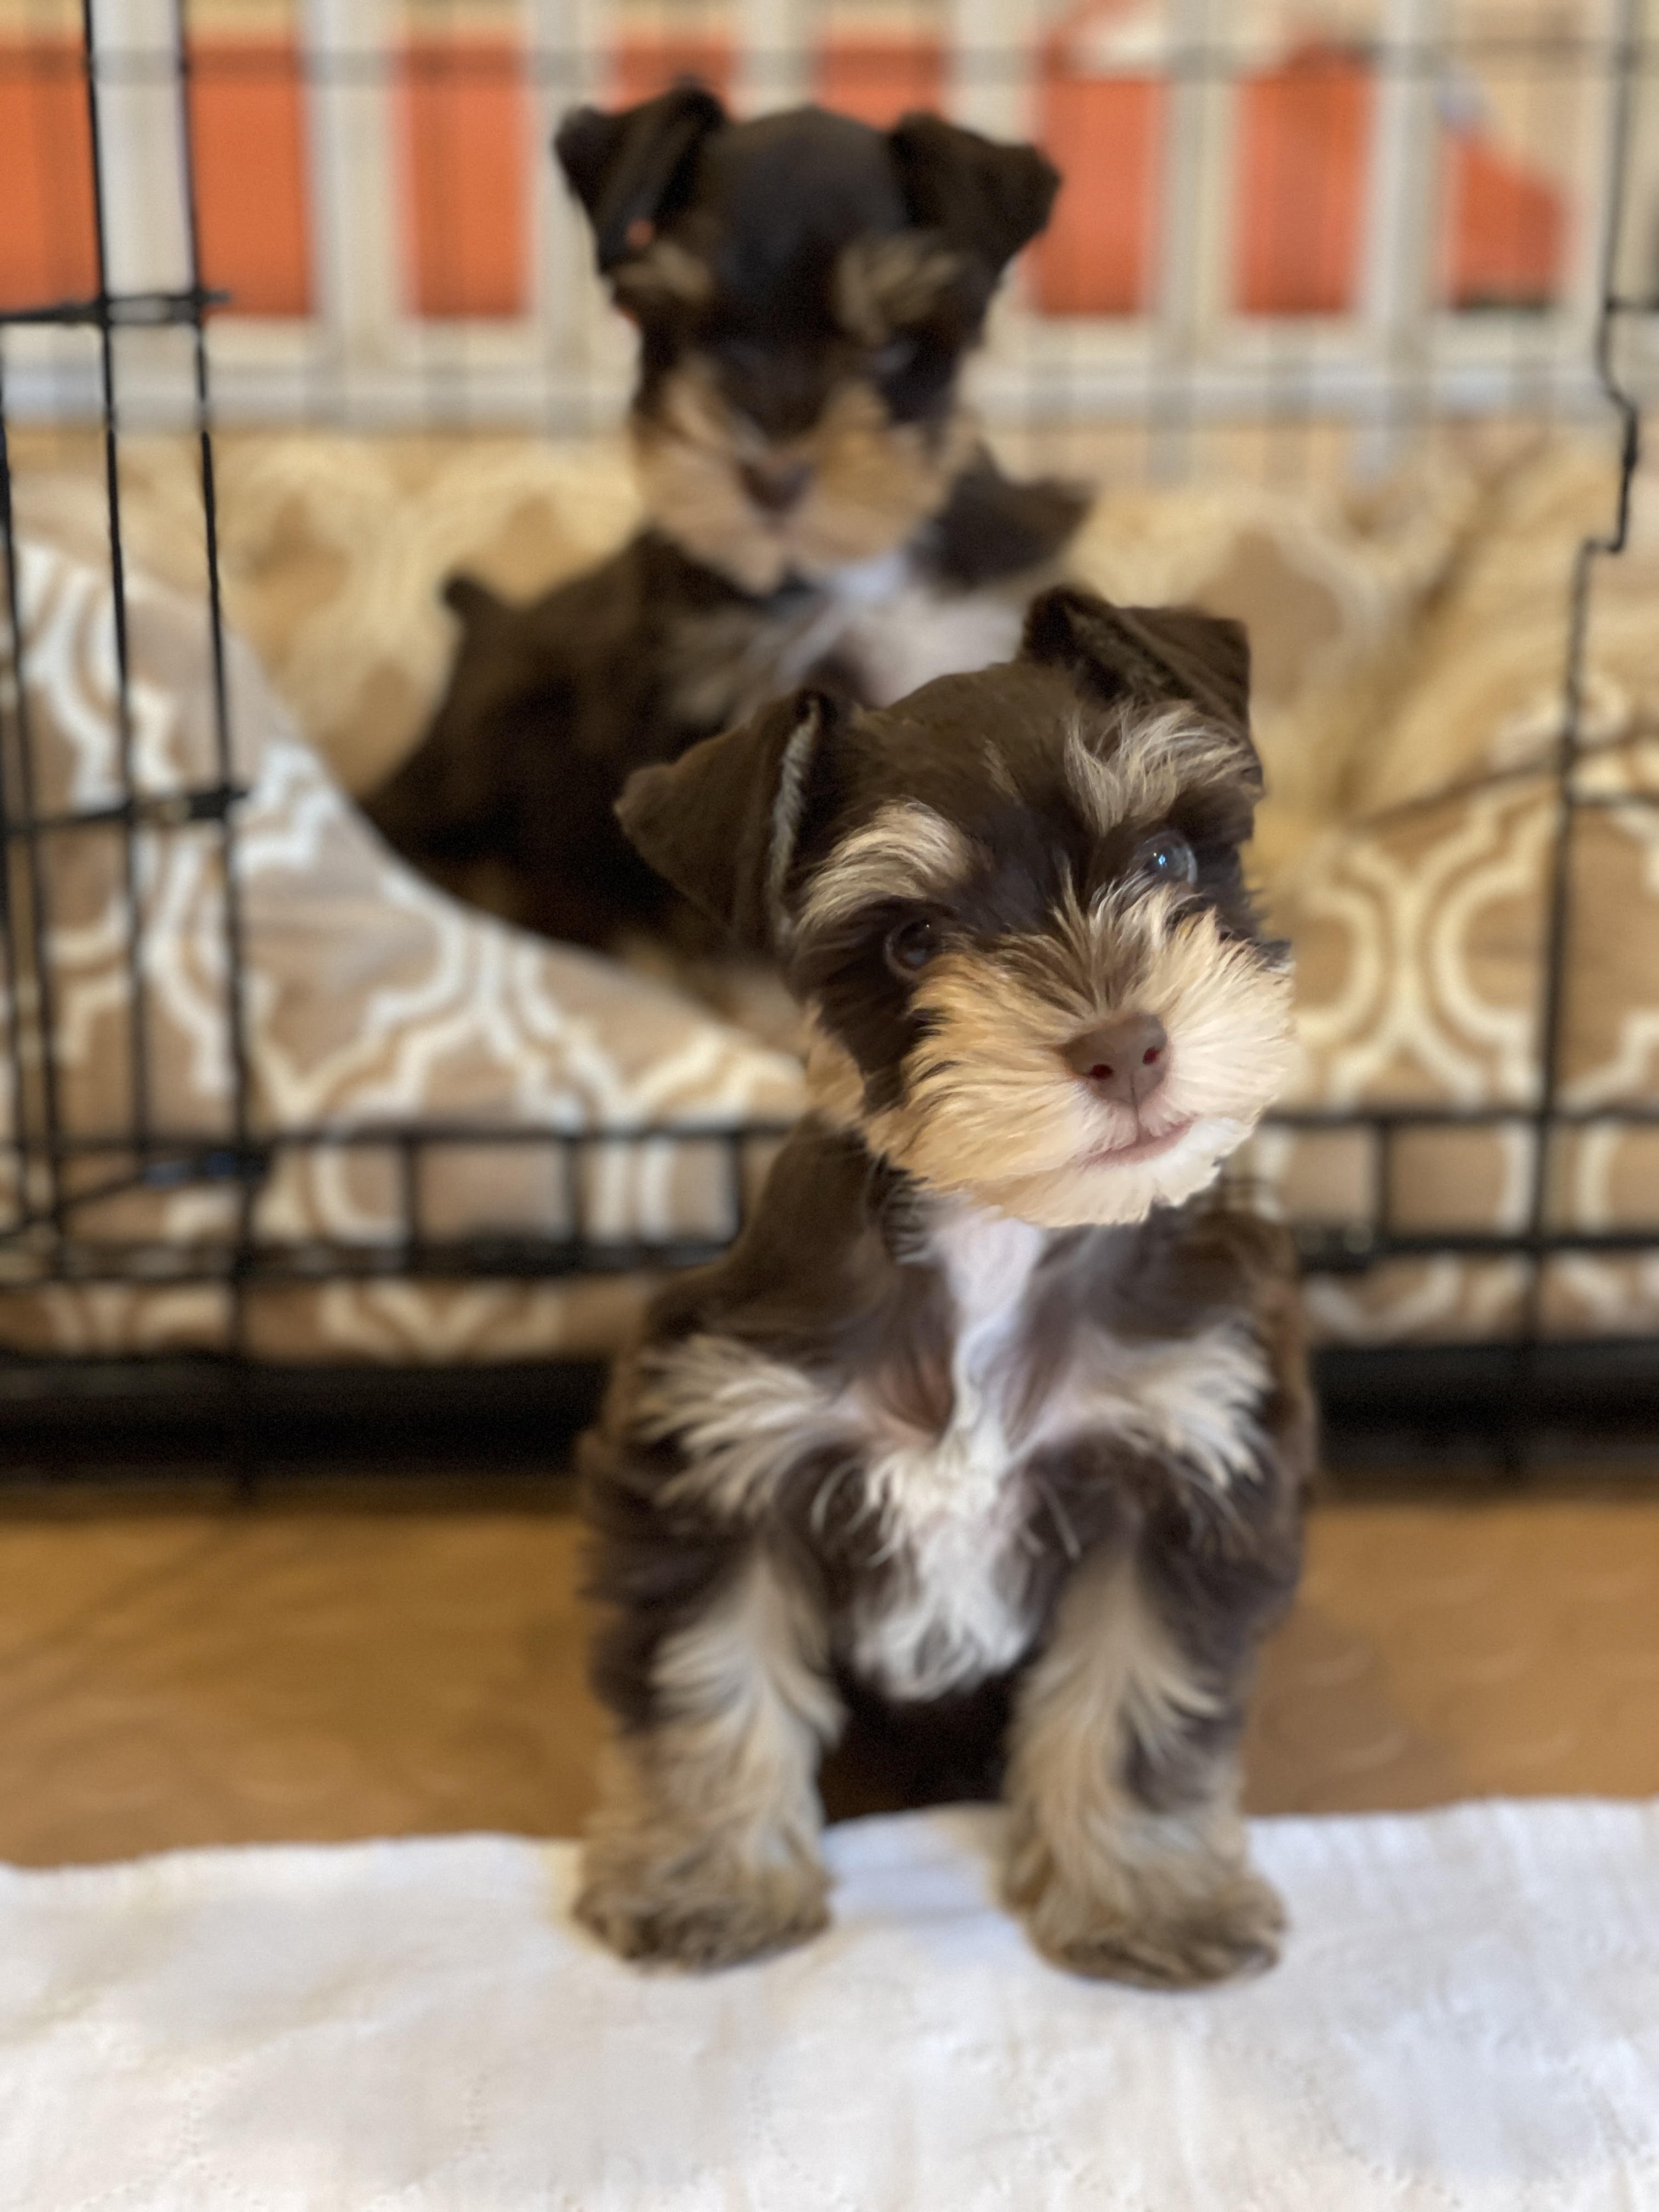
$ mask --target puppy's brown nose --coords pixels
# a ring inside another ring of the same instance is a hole
[[[1077,1036],[1061,1049],[1066,1064],[1103,1099],[1137,1107],[1159,1088],[1166,1074],[1168,1036],[1162,1022],[1146,1013],[1125,1013]]]
[[[811,472],[810,465],[803,461],[770,459],[743,464],[738,473],[744,489],[753,504],[766,513],[782,515],[798,505],[807,488]]]

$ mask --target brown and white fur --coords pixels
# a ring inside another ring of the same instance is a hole
[[[1240,872],[1261,776],[1247,728],[1248,651],[1237,625],[1053,591],[1035,604],[1018,660],[980,674],[938,679],[888,712],[849,711],[808,692],[633,781],[619,811],[641,854],[751,946],[769,946],[812,1021],[814,1098],[730,1255],[661,1292],[584,1451],[598,1596],[608,1611],[594,1672],[617,1724],[578,1911],[624,1956],[712,1966],[803,1939],[825,1923],[816,1769],[850,1711],[878,1711],[923,1739],[979,1716],[1012,1812],[1006,1892],[1046,1955],[1079,1972],[1159,1984],[1200,1983],[1269,1962],[1282,1924],[1278,1900],[1247,1864],[1234,1756],[1255,1649],[1294,1586],[1310,1432],[1289,1262],[1277,1231],[1208,1186],[1273,1097],[1286,1063],[1290,985],[1285,950],[1261,937]]]
[[[638,376],[628,420],[645,520],[613,556],[525,606],[508,605],[466,577],[447,588],[462,629],[448,691],[420,746],[367,804],[392,844],[441,882],[544,933],[607,945],[647,931],[701,949],[707,930],[625,845],[611,812],[626,779],[808,682],[866,705],[888,704],[934,676],[1003,660],[1016,648],[1025,603],[1054,574],[1087,502],[1074,487],[1006,479],[979,442],[960,378],[1005,267],[1045,222],[1059,178],[1034,147],[996,143],[934,116],[913,114],[887,132],[813,107],[732,122],[710,92],[684,85],[620,113],[578,109],[561,126],[555,150],[592,228],[598,266],[639,332]]]

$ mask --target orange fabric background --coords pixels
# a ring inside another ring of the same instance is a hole
[[[527,310],[532,145],[521,49],[507,33],[412,40],[394,64],[394,118],[402,191],[404,301],[426,319],[520,316]],[[1234,303],[1245,314],[1336,313],[1353,308],[1358,285],[1375,96],[1372,70],[1359,56],[1312,46],[1238,88]],[[204,279],[231,292],[238,313],[303,316],[315,306],[303,79],[293,43],[276,37],[198,38],[191,98]],[[1048,315],[1126,314],[1152,307],[1166,93],[1155,77],[1091,74],[1075,63],[1069,25],[1045,40],[1038,80],[1040,133],[1067,180],[1032,261],[1036,303]],[[70,40],[0,42],[0,302],[35,305],[95,289],[87,117],[77,46]],[[1547,304],[1559,290],[1566,214],[1550,181],[1471,131],[1443,137],[1442,295],[1454,305]],[[842,37],[820,49],[813,90],[825,102],[884,127],[910,106],[938,106],[945,88],[945,55],[935,38]],[[733,66],[730,43],[712,35],[678,44],[634,36],[614,50],[611,97],[630,102],[693,73],[729,94]]]
[[[405,48],[397,79],[398,141],[403,167],[406,301],[417,315],[428,319],[519,317],[528,307],[529,108],[520,50],[512,39],[498,36],[420,40]]]
[[[939,109],[946,93],[945,49],[939,39],[830,37],[818,50],[811,96],[822,105],[883,129],[890,128],[903,113],[915,109]]]
[[[1166,102],[1164,85],[1149,77],[1084,78],[1071,73],[1057,41],[1046,52],[1041,84],[1040,136],[1065,179],[1048,228],[1033,249],[1035,299],[1040,311],[1049,315],[1134,314],[1151,308]]]
[[[1273,72],[1248,80],[1240,87],[1237,172],[1240,227],[1236,246],[1236,305],[1245,313],[1345,313],[1357,306],[1372,133],[1373,87],[1370,70],[1348,56],[1312,49]]]
[[[190,115],[196,158],[198,213],[204,283],[229,291],[235,313],[301,317],[311,312],[313,301],[303,91],[295,46],[281,38],[194,39]]]
[[[88,121],[78,45],[45,40],[0,43],[0,305],[16,307],[93,295],[97,285]]]

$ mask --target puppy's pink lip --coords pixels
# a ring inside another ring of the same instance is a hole
[[[1158,1157],[1171,1149],[1188,1134],[1194,1123],[1188,1118],[1160,1131],[1136,1138],[1125,1144],[1099,1147],[1087,1155],[1083,1164],[1088,1167],[1135,1164]]]

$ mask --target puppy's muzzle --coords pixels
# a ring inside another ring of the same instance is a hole
[[[1163,1023],[1151,1014],[1127,1012],[1081,1034],[1061,1048],[1061,1057],[1098,1099],[1138,1109],[1161,1087],[1167,1073],[1169,1039]]]
[[[744,463],[738,472],[745,493],[755,507],[764,514],[780,517],[792,512],[804,498],[811,479],[811,467],[805,461],[783,458],[773,458]]]

